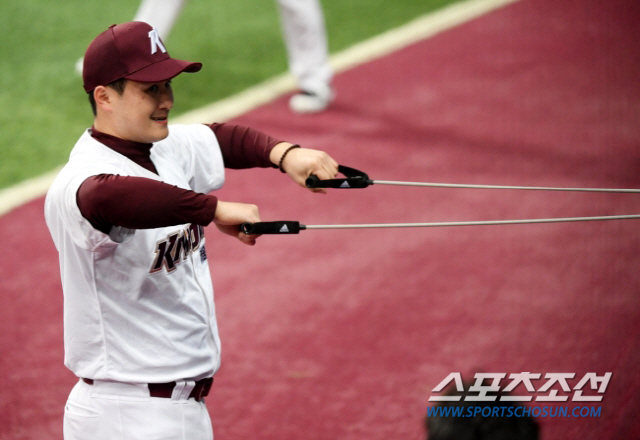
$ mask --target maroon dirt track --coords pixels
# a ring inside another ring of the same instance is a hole
[[[243,246],[209,226],[207,236],[223,349],[223,362],[208,402],[217,439],[423,439],[422,421],[433,388],[451,372],[460,371],[467,380],[476,372],[576,372],[575,385],[587,372],[614,373],[601,403],[565,402],[560,405],[601,407],[600,418],[539,418],[543,440],[638,438],[640,339],[640,228],[637,220],[565,224],[364,230],[308,230],[292,236],[263,236],[256,247]],[[282,138],[327,151],[341,163],[366,171],[373,179],[509,185],[640,188],[640,50],[640,5],[627,1],[523,0],[454,29],[336,76],[338,99],[330,111],[314,116],[291,116],[284,97],[234,120]],[[0,439],[62,439],[62,412],[66,397],[76,379],[62,364],[62,299],[56,253],[43,220],[42,197],[0,218],[2,305],[0,313],[1,366],[5,381],[0,397]],[[418,222],[640,214],[640,195],[407,188],[376,185],[362,190],[330,190],[328,195],[315,195],[297,187],[274,170],[230,171],[220,199],[258,203],[263,220],[298,220],[305,224]]]

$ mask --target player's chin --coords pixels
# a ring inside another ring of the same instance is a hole
[[[159,141],[166,138],[169,134],[169,130],[168,125],[164,124],[159,124],[154,122],[148,133],[151,143]]]

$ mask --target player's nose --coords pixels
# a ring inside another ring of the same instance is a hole
[[[159,106],[161,109],[165,109],[170,110],[173,106],[174,101],[173,97],[173,93],[171,89],[166,89],[161,93],[159,101]]]

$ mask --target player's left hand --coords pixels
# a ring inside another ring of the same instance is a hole
[[[315,175],[320,179],[331,179],[336,177],[338,173],[338,164],[333,158],[323,151],[305,148],[294,148],[289,151],[282,162],[282,167],[292,180],[301,186],[306,188],[305,181],[311,174]],[[292,145],[284,142],[279,144],[272,150],[271,155],[272,161],[277,165],[279,163],[283,153]],[[326,193],[326,189],[320,188],[309,189],[317,193]]]

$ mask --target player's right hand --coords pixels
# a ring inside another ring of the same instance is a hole
[[[255,245],[256,240],[260,235],[248,235],[241,231],[240,226],[243,223],[254,223],[261,222],[257,205],[232,202],[225,202],[219,200],[217,206],[213,221],[221,232],[237,238],[242,242],[249,245]]]

